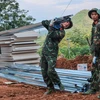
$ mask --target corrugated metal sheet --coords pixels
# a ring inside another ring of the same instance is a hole
[[[7,78],[7,79],[14,80],[18,82],[22,82],[33,85],[46,87],[46,85],[43,80],[41,73],[41,70],[39,66],[35,66],[23,64],[19,64],[5,63],[0,63],[0,77]],[[87,91],[85,90],[89,87],[86,86],[89,86],[89,82],[86,80],[91,77],[91,72],[89,71],[80,71],[74,70],[60,69],[56,68],[56,70],[61,80],[63,85],[64,85],[65,89],[65,91],[74,92],[82,92]],[[54,86],[56,87],[54,88],[59,89],[57,85]]]

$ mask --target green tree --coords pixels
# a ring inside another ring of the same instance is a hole
[[[80,46],[85,45],[87,44],[86,37],[86,33],[85,33],[79,29],[75,28],[76,29],[73,29],[72,33],[70,35],[70,40],[75,44],[82,45]]]
[[[27,25],[31,24],[36,20],[31,16],[29,16],[27,15],[28,11],[24,10],[20,10],[19,5],[18,1],[17,3],[16,0],[0,0],[0,31],[7,30],[11,29],[16,28]]]

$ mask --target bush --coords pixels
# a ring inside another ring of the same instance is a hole
[[[70,59],[74,58],[79,55],[89,55],[90,53],[89,46],[87,45],[83,46],[77,46],[69,48],[67,47],[63,47],[59,49],[59,54],[63,54],[65,58]]]

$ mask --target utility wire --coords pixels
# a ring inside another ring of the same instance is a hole
[[[63,12],[61,15],[62,16],[68,7],[72,1],[73,0],[70,0],[70,1]]]

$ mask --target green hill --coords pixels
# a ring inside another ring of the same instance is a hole
[[[85,9],[83,10],[82,10],[76,14],[72,17],[73,24],[73,28],[79,28],[85,30],[91,30],[91,25],[92,27],[91,23],[92,25],[92,21],[88,16],[88,11],[90,10]]]

